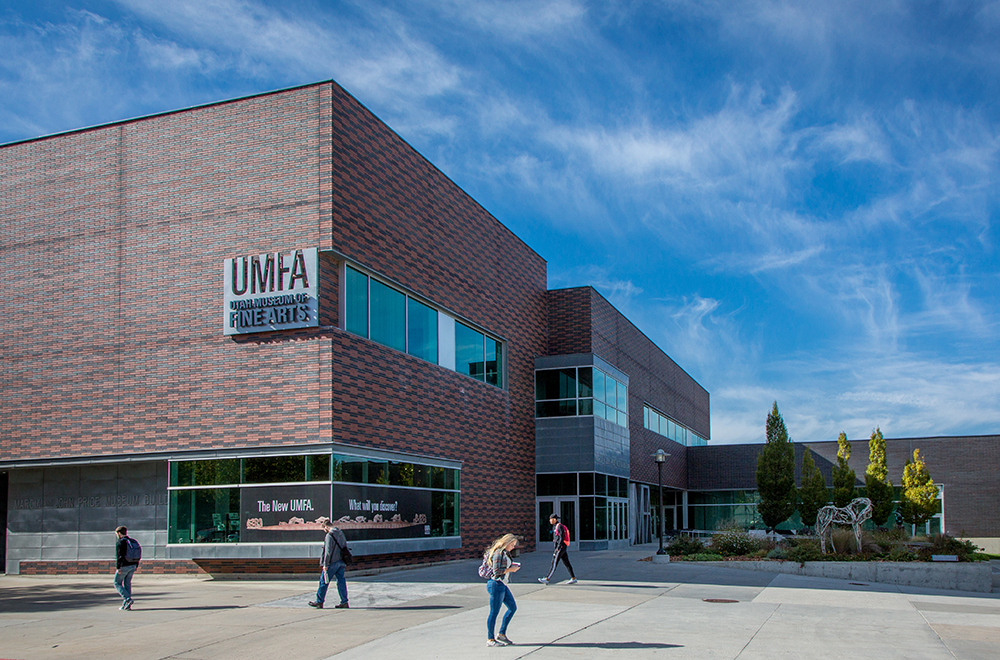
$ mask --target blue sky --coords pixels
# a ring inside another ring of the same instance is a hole
[[[864,439],[877,424],[887,437],[1000,433],[1000,283],[998,250],[1000,205],[1000,2],[791,2],[768,0],[578,2],[574,0],[350,2],[226,0],[114,0],[68,3],[16,0],[0,5],[0,143],[331,78],[339,82],[548,261],[550,288],[592,284],[711,393],[713,443],[762,442],[766,416],[776,399],[794,441],[834,440],[840,431]]]

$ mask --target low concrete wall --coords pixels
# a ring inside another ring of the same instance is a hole
[[[720,567],[857,581],[900,585],[938,589],[988,593],[992,591],[992,569],[989,562],[952,563],[916,562],[828,562],[822,561],[801,563],[792,561],[725,561],[721,562],[698,562]]]

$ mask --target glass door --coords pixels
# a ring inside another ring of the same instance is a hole
[[[536,505],[537,514],[536,541],[538,550],[550,549],[552,541],[552,527],[548,520],[554,511],[560,516],[560,522],[569,529],[571,542],[570,550],[578,549],[577,497],[555,497],[553,498],[536,498]]]

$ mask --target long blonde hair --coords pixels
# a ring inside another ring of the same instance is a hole
[[[507,533],[494,541],[489,547],[484,554],[486,561],[492,565],[492,558],[498,549],[504,548],[513,541],[516,542],[518,538],[513,534]]]

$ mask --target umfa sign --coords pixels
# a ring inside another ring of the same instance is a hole
[[[226,259],[224,265],[225,292],[224,297],[224,335],[255,333],[318,326],[318,248],[305,248],[285,253],[279,252]]]

